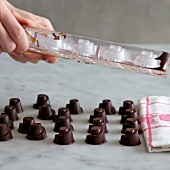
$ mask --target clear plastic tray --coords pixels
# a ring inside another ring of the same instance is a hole
[[[95,64],[103,66],[126,70],[158,76],[166,77],[168,72],[169,64],[169,53],[160,51],[153,50],[121,44],[116,43],[112,42],[89,38],[76,35],[61,33],[63,32],[54,32],[46,30],[34,28],[27,27],[23,27],[25,30],[30,45],[29,50],[30,51],[38,53],[54,55],[64,58],[74,60],[88,64]]]

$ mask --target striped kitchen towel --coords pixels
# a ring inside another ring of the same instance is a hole
[[[145,140],[147,148],[149,152],[155,152],[170,151],[170,97],[160,96],[148,96],[150,97],[145,97],[139,100],[138,108],[139,110],[140,120],[141,126]]]

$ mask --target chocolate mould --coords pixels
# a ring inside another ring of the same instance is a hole
[[[88,144],[97,145],[98,145],[102,144],[106,142],[105,134],[103,128],[100,126],[95,126],[93,127],[92,127],[90,131],[90,135],[87,135],[86,138],[85,142]]]
[[[126,109],[131,109],[136,110],[135,106],[133,102],[134,101],[129,100],[125,100],[123,103],[123,107],[119,107],[119,109],[118,114],[122,115],[126,115],[125,114]]]
[[[59,132],[59,129],[62,127],[67,127],[73,130],[74,130],[74,129],[70,122],[68,117],[66,116],[60,116],[59,118],[55,123],[54,129],[52,129],[56,132]]]
[[[101,117],[103,120],[103,121],[107,123],[108,121],[105,111],[103,108],[96,108],[94,109],[94,113],[95,114],[91,115],[90,114],[89,123],[93,123],[93,119],[97,117]]]
[[[104,121],[101,117],[97,117],[93,119],[93,125],[89,125],[88,131],[86,132],[90,133],[92,127],[97,126],[101,126],[106,134],[107,133],[108,133],[107,127],[105,122]]]
[[[32,123],[27,134],[26,138],[30,140],[42,140],[46,138],[47,137],[45,128],[40,124],[42,123],[34,123],[33,125]]]
[[[11,106],[7,105],[6,107],[5,105],[4,111],[5,112],[1,114],[7,114],[8,115],[10,120],[15,121],[19,120],[18,113],[17,115],[16,107],[15,106]]]
[[[9,101],[9,105],[17,107],[16,108],[17,113],[20,113],[24,111],[20,100],[19,98],[11,98]]]
[[[99,108],[103,108],[104,109],[106,114],[109,115],[117,113],[116,112],[115,108],[112,106],[111,100],[107,99],[104,99],[102,103],[99,104]]]
[[[133,146],[140,145],[141,144],[138,132],[139,131],[133,128],[127,128],[125,132],[125,135],[121,135],[121,138],[119,142],[120,142],[120,144],[127,146]]]
[[[23,134],[27,134],[31,125],[35,123],[35,121],[33,117],[24,117],[23,119],[23,123],[20,123],[19,126],[18,132]]]
[[[75,142],[72,131],[73,130],[68,127],[61,127],[59,130],[59,134],[57,134],[56,133],[55,138],[53,142],[60,145],[67,145],[71,144]]]
[[[3,123],[1,124],[0,125],[0,141],[7,141],[12,139],[13,138],[11,130],[7,124]]]
[[[49,97],[45,94],[38,94],[36,103],[34,104],[33,105],[34,110],[35,109],[39,109],[39,107],[44,105],[45,104],[50,104],[50,102]]]
[[[70,111],[70,114],[79,114],[83,113],[83,109],[81,108],[78,100],[76,99],[71,99],[69,104],[66,104],[66,109],[67,107]]]
[[[61,107],[63,108],[59,108],[58,111],[58,115],[54,115],[53,118],[53,122],[56,122],[59,118],[61,116],[67,116],[69,119],[71,123],[73,121],[70,113],[69,109],[65,107]]]
[[[54,115],[55,115],[55,111],[52,109],[50,104],[44,104],[44,105],[39,107],[38,117],[37,115],[37,117],[42,120],[52,120]]]
[[[10,120],[8,114],[1,114],[0,117],[0,124],[4,123],[7,124],[7,125],[11,130],[14,129],[14,125],[12,120]]]
[[[136,118],[128,118],[126,122],[126,123],[123,124],[122,128],[121,133],[125,134],[126,129],[129,128],[133,128],[137,130],[140,135],[142,132],[140,127]]]
[[[161,51],[148,49],[129,45],[112,42],[80,36],[71,34],[67,34],[62,32],[58,32],[37,28],[32,28],[24,26],[23,27],[25,30],[29,44],[29,48],[28,51],[49,55],[57,56],[62,58],[74,60],[89,64],[95,64],[108,67],[120,69],[153,75],[157,76],[166,77],[168,72],[169,66],[169,53]],[[22,56],[22,54],[17,54],[18,55]],[[14,51],[14,55],[17,55]]]

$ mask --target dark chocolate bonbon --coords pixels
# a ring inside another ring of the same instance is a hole
[[[134,102],[131,100],[126,100],[124,101],[123,102],[123,107],[124,107],[130,108],[135,109],[131,107],[134,107]]]
[[[5,114],[4,113],[8,115],[10,120],[14,121],[19,120],[18,113],[17,115],[16,107],[15,106],[11,106],[7,105],[6,107],[5,105],[4,111],[5,112],[1,114]]]
[[[139,131],[138,132],[140,135],[142,132],[139,126],[138,122],[136,118],[128,118],[126,122],[126,123],[123,124],[122,128],[121,133],[125,134],[126,129],[129,128],[134,128]]]
[[[106,114],[109,115],[117,113],[116,112],[115,108],[112,106],[111,100],[107,99],[104,99],[102,103],[99,104],[99,108],[103,108],[104,109]]]
[[[74,129],[70,122],[68,117],[66,116],[60,116],[59,118],[55,123],[54,129],[52,129],[56,132],[59,132],[59,129],[62,127],[67,127],[73,130],[74,130]]]
[[[44,105],[45,104],[50,104],[50,102],[49,97],[45,94],[40,94],[37,96],[37,100],[35,104],[33,104],[33,108],[35,109],[39,109],[39,107]]]
[[[90,135],[87,135],[86,138],[85,142],[89,144],[95,145],[99,145],[105,143],[106,141],[105,134],[103,128],[100,126],[95,126],[93,127],[92,127],[90,131]]]
[[[64,107],[61,108],[59,108],[58,111],[58,115],[54,115],[53,118],[53,122],[56,122],[59,118],[61,116],[67,116],[69,118],[70,122],[74,121],[72,120],[70,112],[68,108]]]
[[[52,120],[55,113],[55,111],[50,107],[52,106],[48,104],[44,104],[44,105],[39,107],[38,117],[37,115],[37,117],[42,120]]]
[[[23,119],[23,123],[20,123],[19,126],[18,132],[23,134],[27,134],[31,125],[35,123],[35,121],[33,117],[24,117]]]
[[[133,101],[129,100],[125,100],[123,103],[123,107],[120,107],[118,113],[118,114],[123,115],[125,114],[126,109],[131,109],[136,110],[135,106]]]
[[[102,108],[95,108],[94,111],[94,115],[90,115],[89,122],[89,123],[93,123],[93,119],[97,117],[102,117],[103,121],[107,123],[108,122],[106,114],[104,109]]]
[[[134,128],[127,128],[125,132],[125,135],[121,135],[121,138],[119,142],[120,142],[120,144],[127,146],[133,146],[140,145],[141,144],[138,132],[139,131]]]
[[[67,145],[75,142],[72,131],[73,130],[68,127],[61,127],[59,130],[59,134],[57,134],[56,133],[55,138],[53,142],[60,145]]]
[[[13,138],[11,130],[8,126],[7,124],[3,123],[1,124],[0,125],[0,141],[7,141],[12,139]]]
[[[133,118],[138,119],[137,113],[136,110],[130,109],[126,109],[125,113],[126,114],[121,116],[121,121],[120,122],[121,124],[126,123],[127,119],[129,118]]]
[[[69,104],[66,104],[66,109],[67,107],[70,111],[70,114],[79,114],[83,113],[83,109],[81,108],[78,100],[76,99],[71,99]]]
[[[26,138],[30,140],[42,140],[46,138],[47,137],[45,128],[40,124],[42,123],[35,123],[31,125],[27,134]]]
[[[10,120],[8,114],[1,114],[0,117],[0,123],[3,123],[7,124],[7,125],[11,130],[14,129],[14,125],[12,120]]]
[[[93,125],[89,125],[88,133],[90,133],[92,127],[97,126],[101,126],[106,134],[108,132],[106,124],[102,118],[101,117],[97,117],[93,119]]]
[[[9,101],[9,105],[17,107],[16,108],[17,113],[20,113],[24,111],[20,100],[19,98],[11,98]]]

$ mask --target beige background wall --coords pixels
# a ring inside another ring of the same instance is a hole
[[[53,24],[56,30],[96,38],[108,40],[125,43],[170,43],[170,0],[9,0],[13,4],[18,7],[42,16],[49,18]]]

